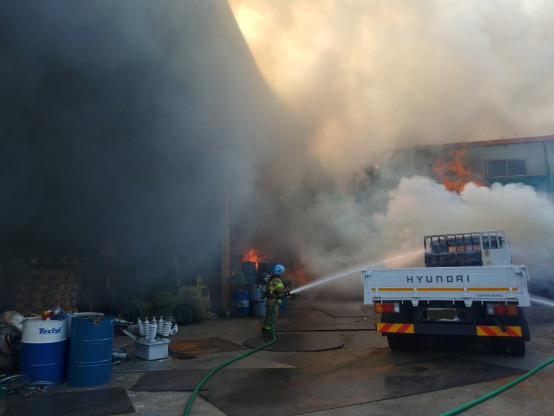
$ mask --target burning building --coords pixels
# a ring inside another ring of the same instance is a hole
[[[460,190],[467,182],[474,182],[480,185],[490,185],[495,182],[500,184],[519,183],[532,186],[535,190],[552,194],[554,192],[553,183],[554,177],[552,173],[554,166],[554,135],[545,136],[458,143],[449,144],[442,146],[445,152],[450,152],[450,161],[437,160],[432,172],[442,178],[446,188]]]

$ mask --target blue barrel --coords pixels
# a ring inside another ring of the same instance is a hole
[[[114,320],[113,316],[101,315],[103,316],[81,316],[72,318],[71,329],[71,336],[69,349],[68,368],[68,377],[67,384],[71,386],[94,386],[104,384],[110,382],[111,372],[113,342]]]
[[[234,293],[234,304],[236,309],[239,316],[245,316],[249,315],[250,309],[249,295],[249,291],[245,290],[237,289]]]
[[[28,374],[32,381],[42,381],[56,384],[60,384],[64,382],[66,373],[67,353],[67,343],[66,320],[44,320],[41,318],[31,318],[24,320],[23,324],[21,344],[21,353],[19,365],[19,372],[23,374]]]
[[[256,284],[257,271],[256,270],[256,263],[247,261],[242,263],[242,270],[246,278],[248,284]]]
[[[266,312],[265,301],[254,301],[250,303],[252,303],[252,307],[253,315],[256,316],[260,317],[264,317],[266,316]]]

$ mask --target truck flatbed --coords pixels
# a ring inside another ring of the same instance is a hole
[[[521,307],[531,306],[527,288],[528,274],[526,266],[520,265],[503,265],[501,266],[486,266],[422,268],[368,269],[362,271],[362,280],[364,287],[364,304],[371,304],[392,299],[410,301],[416,307],[420,301],[442,300],[463,301],[468,307],[475,301],[497,301],[516,302]]]

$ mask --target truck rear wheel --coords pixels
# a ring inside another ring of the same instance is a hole
[[[510,339],[508,342],[509,351],[510,355],[519,356],[524,356],[525,354],[525,343],[523,339]]]
[[[508,344],[506,339],[502,337],[498,338],[493,338],[492,341],[492,350],[494,354],[500,355],[504,355],[508,353]]]
[[[419,347],[419,343],[418,339],[416,335],[402,334],[388,334],[387,337],[388,344],[392,351],[408,351],[417,350]]]
[[[197,305],[191,305],[192,312],[193,316],[193,320],[194,322],[198,322],[202,321],[203,317],[203,313],[201,308]]]
[[[193,318],[193,314],[192,309],[188,306],[190,305],[180,305],[176,306],[173,312],[176,322],[180,325],[187,325],[191,323]]]

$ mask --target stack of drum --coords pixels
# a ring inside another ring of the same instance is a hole
[[[92,386],[109,383],[111,375],[111,369],[114,323],[114,317],[95,313],[81,316],[77,314],[59,320],[53,319],[31,318],[24,320],[23,325],[21,356],[19,366],[19,372],[30,376],[32,382],[48,385],[62,384],[66,379],[69,386]]]

